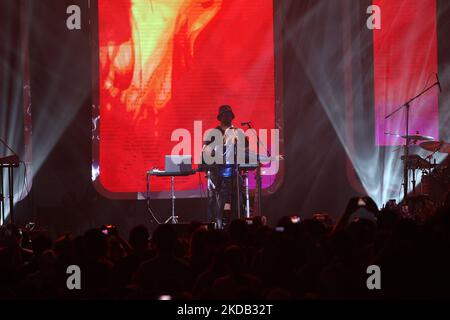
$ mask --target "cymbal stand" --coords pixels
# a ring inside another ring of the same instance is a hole
[[[404,154],[405,158],[403,174],[403,182],[404,200],[406,200],[408,192],[408,166],[407,162],[409,151],[410,138],[408,138],[409,134],[409,126],[410,104],[435,86],[440,85],[438,80],[434,84],[425,89],[420,93],[405,103],[397,108],[385,117],[386,120],[401,110],[405,108],[405,116],[406,120],[405,131],[406,140],[404,148]]]

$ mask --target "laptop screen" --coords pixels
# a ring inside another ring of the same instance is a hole
[[[165,158],[165,171],[168,172],[185,172],[192,171],[192,156],[190,155],[166,155]]]

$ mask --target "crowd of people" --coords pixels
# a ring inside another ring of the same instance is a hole
[[[268,300],[313,299],[382,299],[437,298],[450,297],[450,206],[439,207],[425,222],[402,216],[399,208],[393,207],[378,211],[369,197],[364,205],[366,215],[354,216],[361,207],[361,197],[350,200],[345,212],[335,224],[318,217],[303,220],[285,216],[273,227],[267,226],[261,218],[233,221],[223,230],[210,229],[206,224],[192,222],[187,232],[178,235],[175,226],[169,224],[159,225],[151,234],[144,225],[134,227],[125,241],[117,228],[110,226],[89,230],[80,236],[65,234],[54,240],[44,232],[27,232],[14,225],[0,226],[0,299],[209,299],[263,299]],[[381,272],[381,290],[370,290],[367,286],[369,265],[378,265]],[[67,267],[72,265],[78,266],[81,273],[81,289],[70,290],[67,285],[69,275]]]

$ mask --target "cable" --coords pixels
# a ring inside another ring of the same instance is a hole
[[[150,205],[150,177],[147,173],[147,187],[146,194],[147,210],[151,215],[155,222],[156,220],[157,224],[161,224],[161,223],[156,217]],[[153,224],[153,221],[152,222]]]
[[[151,215],[154,221],[156,221],[157,224],[162,224],[156,217],[150,205],[150,199],[147,199],[147,209],[148,211]],[[153,221],[150,222],[153,223]]]

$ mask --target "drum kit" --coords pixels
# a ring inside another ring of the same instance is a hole
[[[393,110],[383,118],[387,120],[395,115],[400,113],[400,111],[404,111],[405,121],[405,135],[396,135],[406,140],[403,146],[404,153],[402,157],[403,165],[403,202],[407,204],[411,198],[408,196],[409,190],[409,174],[412,170],[412,198],[417,198],[416,187],[416,170],[422,170],[422,176],[425,181],[431,176],[444,192],[438,192],[431,188],[427,190],[422,190],[425,194],[422,195],[433,201],[435,206],[440,205],[441,197],[443,199],[449,187],[448,169],[444,166],[437,166],[436,160],[432,161],[433,157],[436,153],[450,153],[450,143],[443,141],[436,141],[433,137],[422,135],[418,132],[415,134],[410,134],[409,126],[412,103],[435,87],[438,87],[440,92],[442,92],[441,84],[436,73],[436,82],[426,88],[406,102]],[[432,153],[425,158],[425,159],[415,154],[410,154],[410,147],[419,143],[419,147]],[[391,135],[393,133],[385,133]],[[411,213],[414,213],[414,208]]]
[[[424,196],[430,200],[436,205],[440,205],[444,200],[446,194],[450,188],[450,169],[447,163],[437,164],[434,157],[437,153],[442,154],[450,154],[450,143],[443,141],[436,141],[433,137],[417,134],[412,135],[403,135],[402,138],[406,139],[408,148],[412,145],[418,143],[421,149],[428,151],[430,154],[424,158],[417,154],[411,154],[403,155],[401,158],[407,171],[412,173],[412,197]],[[416,171],[420,169],[422,176],[422,181],[419,190],[416,190]]]

